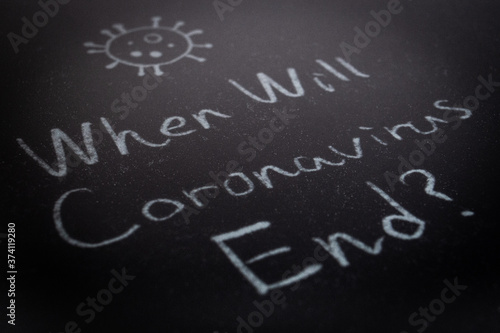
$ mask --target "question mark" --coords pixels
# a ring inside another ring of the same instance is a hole
[[[419,173],[427,178],[426,182],[425,191],[428,195],[433,196],[446,201],[453,201],[453,199],[447,195],[443,193],[439,192],[434,189],[436,181],[434,176],[429,172],[425,170],[421,169],[414,169],[408,171],[401,175],[399,179],[403,184],[408,185],[405,181],[405,178],[409,175],[415,173]],[[466,217],[474,215],[474,212],[467,210],[461,212],[462,216]]]

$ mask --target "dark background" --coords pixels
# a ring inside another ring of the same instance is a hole
[[[369,180],[388,192],[384,171],[397,172],[398,156],[408,157],[422,136],[407,130],[404,141],[392,140],[382,128],[410,121],[425,127],[424,115],[443,116],[432,104],[441,98],[458,105],[475,90],[480,75],[500,81],[499,32],[500,7],[496,1],[402,1],[403,10],[359,55],[353,55],[351,63],[371,76],[342,84],[315,63],[319,58],[333,65],[335,57],[342,56],[339,44],[344,41],[352,45],[356,25],[362,28],[371,18],[369,11],[385,9],[387,1],[244,1],[220,21],[211,1],[71,1],[15,55],[6,36],[10,31],[20,34],[22,19],[41,9],[36,2],[2,1],[2,131],[2,233],[7,233],[6,223],[16,222],[17,310],[15,332],[61,332],[68,321],[78,321],[83,332],[236,332],[238,315],[246,319],[256,309],[252,302],[269,299],[269,295],[260,296],[209,238],[261,221],[271,221],[271,228],[229,243],[235,251],[248,257],[282,245],[292,246],[292,252],[271,258],[253,267],[268,283],[279,279],[284,272],[313,254],[316,244],[310,239],[344,231],[368,244],[385,235],[382,253],[373,257],[345,243],[343,249],[352,265],[344,269],[332,258],[325,260],[321,272],[301,282],[299,290],[283,289],[287,305],[275,311],[256,332],[417,332],[408,322],[408,316],[440,295],[444,279],[457,280],[468,287],[425,332],[497,332],[500,328],[498,192],[499,93],[494,93],[455,131],[450,125],[440,124],[448,138],[421,166],[436,176],[437,188],[454,199],[452,203],[428,196],[422,191],[423,179],[414,178],[408,188],[399,183],[391,196],[410,212],[427,222],[422,238],[405,242],[384,234],[381,219],[396,212],[364,183]],[[83,42],[104,43],[107,38],[99,32],[118,22],[129,28],[150,25],[152,16],[162,16],[161,25],[171,26],[180,19],[187,23],[181,30],[204,29],[204,34],[192,37],[197,43],[213,43],[213,49],[196,49],[193,54],[208,59],[202,64],[187,58],[162,68],[169,76],[123,121],[110,108],[112,101],[142,82],[135,68],[122,65],[108,71],[104,66],[112,61],[103,54],[87,54]],[[348,160],[344,168],[329,168],[291,178],[274,174],[272,191],[258,184],[250,195],[238,198],[222,193],[186,225],[180,216],[164,222],[149,222],[140,212],[145,202],[159,198],[184,199],[180,191],[210,183],[209,171],[223,171],[228,160],[239,160],[247,176],[269,163],[292,171],[294,156],[329,156],[328,144],[352,152],[352,138],[360,135],[365,155],[361,160]],[[165,140],[159,130],[165,117],[183,115],[198,132],[175,139],[163,149],[145,147],[129,139],[129,155],[121,156],[107,133],[97,149],[99,163],[89,166],[82,163],[61,180],[48,174],[21,149],[15,140],[20,137],[41,157],[51,162],[55,159],[50,134],[52,128],[59,128],[75,139],[81,137],[80,124],[87,121],[98,127],[100,117],[106,117],[121,130],[132,129],[155,143]],[[57,235],[52,216],[53,204],[64,192],[81,187],[93,189],[93,194],[75,194],[66,213],[65,226],[73,237],[94,243],[123,232],[135,223],[142,226],[134,235],[120,242],[94,249],[82,249],[68,244]],[[286,68],[296,68],[306,96],[292,99],[277,92],[277,104],[256,103],[227,82],[230,78],[264,97],[255,75],[262,71],[290,88]],[[111,270],[124,268],[136,278],[88,325],[74,312],[77,305],[107,286]],[[298,116],[250,163],[236,150],[239,143],[268,126],[273,108],[293,110]],[[213,120],[213,129],[201,131],[190,115],[206,108],[232,115],[229,120]],[[314,72],[324,72],[337,91],[328,94],[312,82]],[[386,148],[372,141],[358,126],[373,126],[373,132],[390,143]],[[461,217],[460,212],[466,209],[476,212],[472,217]],[[2,310],[2,327],[11,328]],[[0,246],[6,254],[6,241]],[[2,262],[2,277],[7,269]]]

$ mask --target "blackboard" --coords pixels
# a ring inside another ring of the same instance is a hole
[[[500,62],[498,55],[500,6],[495,1],[245,1],[43,1],[3,2],[2,93],[2,258],[2,332],[494,332],[500,329],[498,173]]]

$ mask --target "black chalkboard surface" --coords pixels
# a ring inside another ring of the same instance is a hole
[[[200,0],[196,1],[94,1],[44,0],[27,2],[3,1],[2,31],[3,118],[1,135],[3,198],[1,239],[2,263],[2,332],[498,332],[500,328],[498,189],[500,185],[498,152],[500,89],[499,27],[500,6],[494,1],[297,1]]]

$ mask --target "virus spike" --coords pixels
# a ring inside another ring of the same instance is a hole
[[[177,21],[173,28],[171,29],[176,30],[177,30],[177,29],[185,24],[183,21]]]
[[[139,68],[138,75],[140,76],[144,76],[145,74],[144,70],[144,66],[139,66]]]
[[[109,64],[105,66],[107,69],[112,69],[118,65],[119,63],[119,61],[115,61],[115,62]]]
[[[193,59],[199,62],[203,62],[207,59],[199,57],[189,54],[185,56],[192,59]]]
[[[152,17],[152,19],[151,19],[153,23],[152,26],[153,27],[159,27],[159,23],[161,19],[161,17],[159,16],[154,16],[156,17]]]
[[[188,36],[189,36],[201,34],[203,33],[203,30],[199,29],[195,30],[194,30],[188,33],[185,34]]]
[[[92,50],[87,50],[87,53],[90,54],[100,53],[104,53],[107,51],[103,50],[98,50],[90,49]]]
[[[115,36],[111,31],[107,30],[101,30],[101,34],[109,36],[109,37],[114,38]]]
[[[91,42],[85,42],[84,45],[86,47],[92,47],[101,48],[105,48],[105,45],[95,44],[97,43]]]
[[[126,31],[126,29],[125,29],[123,24],[114,24],[113,27],[117,30],[122,33],[125,33]]]
[[[164,74],[164,72],[160,69],[160,65],[154,65],[153,68],[156,76],[160,76]]]
[[[192,45],[195,47],[202,48],[211,48],[214,46],[210,43],[205,43],[207,44],[196,44]]]

